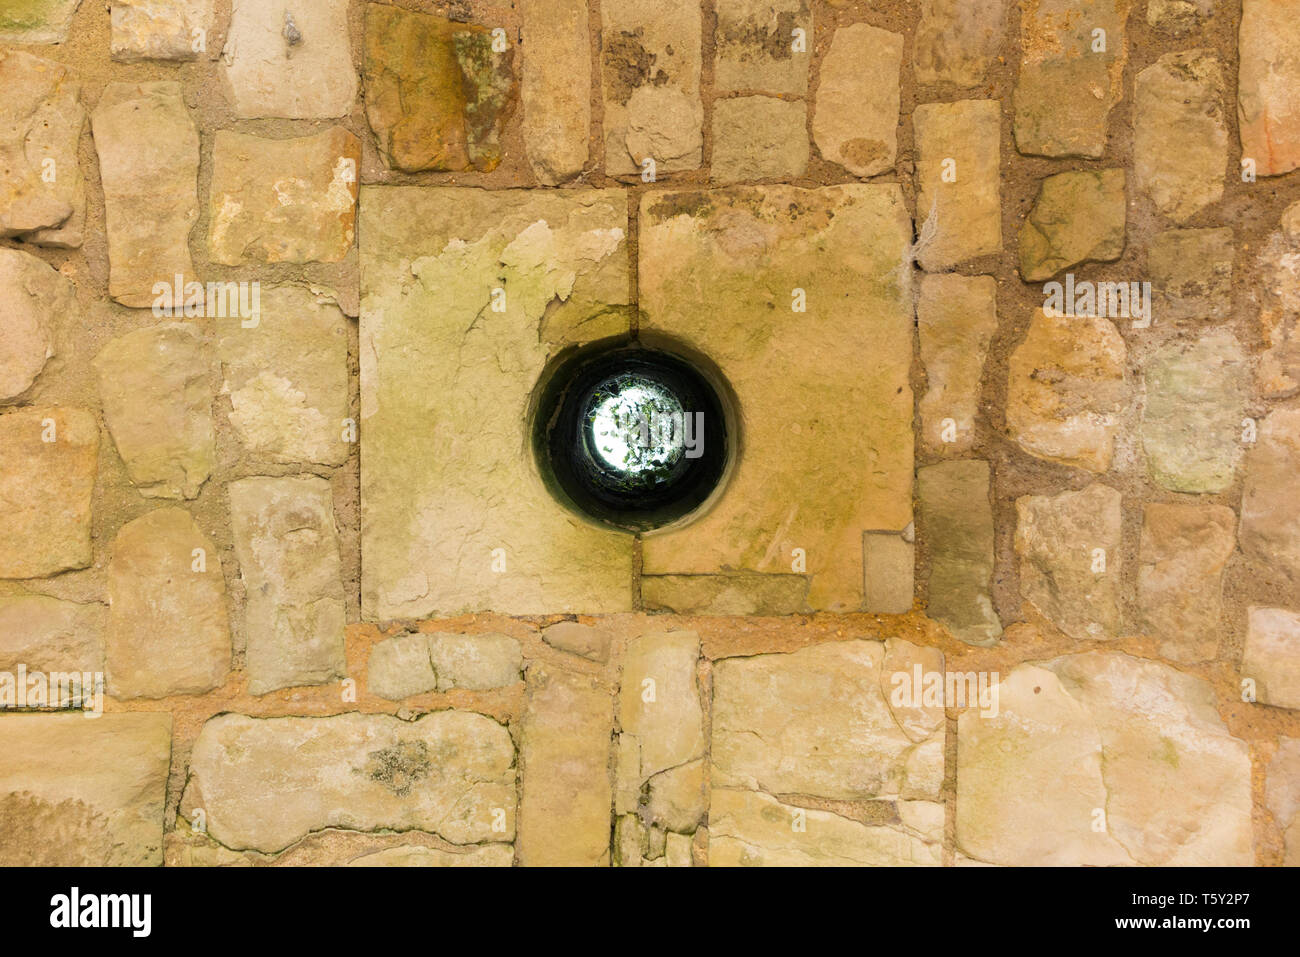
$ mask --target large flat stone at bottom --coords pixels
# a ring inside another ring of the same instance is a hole
[[[912,520],[913,402],[910,384],[913,326],[909,265],[903,266],[912,230],[901,192],[896,185],[847,185],[815,189],[776,186],[646,194],[641,203],[639,273],[642,341],[700,353],[713,362],[734,393],[742,417],[740,441],[744,449],[725,490],[712,509],[686,527],[645,537],[643,569],[646,575],[807,574],[807,607],[820,610],[857,610],[863,603],[863,531],[902,531]]]
[[[0,866],[157,866],[162,864],[165,793],[170,761],[171,717],[165,714],[117,714],[88,718],[81,714],[56,715],[18,714],[0,716]]]
[[[622,191],[570,190],[558,193],[441,188],[365,187],[361,199],[361,277],[362,615],[377,619],[484,610],[518,614],[631,611],[632,536],[592,525],[558,504],[543,483],[532,455],[530,403],[547,362],[567,347],[628,333],[627,199]]]

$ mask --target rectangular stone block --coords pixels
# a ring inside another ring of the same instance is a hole
[[[1266,176],[1280,175],[1300,167],[1300,21],[1292,0],[1243,0],[1239,40],[1238,116],[1243,159],[1253,159],[1257,175]]]
[[[717,18],[714,40],[715,59],[714,70],[715,84],[721,92],[756,92],[802,96],[807,92],[812,53],[813,17],[811,0],[718,0],[715,6]],[[796,30],[802,31],[804,43],[797,43]]]
[[[912,115],[916,136],[918,197],[917,201],[918,259],[923,269],[939,273],[972,259],[995,253],[1001,250],[1000,152],[1001,106],[997,100],[967,100],[950,103],[934,103],[918,106]]]
[[[866,532],[863,537],[865,582],[864,587],[864,611],[886,614],[905,614],[912,609],[914,594],[915,545],[904,539],[903,534],[888,532]]]
[[[646,575],[681,576],[726,575],[741,586],[742,575],[807,577],[807,607],[824,610],[860,609],[863,602],[863,530],[903,529],[910,523],[913,443],[911,268],[905,264],[911,229],[901,192],[895,185],[850,185],[811,190],[777,186],[680,193],[652,192],[643,197],[640,222],[641,340],[705,357],[733,395],[739,412],[739,441],[733,436],[731,472],[716,501],[686,526],[645,536],[642,567]]]
[[[923,540],[930,550],[931,566],[927,607],[929,615],[948,626],[956,637],[970,644],[987,645],[995,642],[1003,630],[990,598],[994,564],[994,528],[990,496],[990,468],[986,461],[967,460],[941,463],[918,470],[918,496],[921,507]]]
[[[997,328],[996,281],[990,276],[967,277],[949,274],[924,276],[917,306],[917,319],[921,356],[925,367],[927,390],[918,404],[922,442],[931,451],[951,456],[968,452],[974,443],[982,374],[990,342]]]
[[[531,402],[548,361],[567,348],[629,332],[626,197],[621,191],[574,190],[555,193],[437,188],[365,187],[362,192],[361,275],[362,608],[365,618],[383,619],[490,610],[511,614],[631,611],[632,536],[583,521],[557,502],[545,486],[532,453]]]
[[[524,137],[530,165],[541,184],[554,185],[580,173],[588,160],[591,113],[591,56],[587,0],[520,0],[521,33],[526,52],[522,64],[521,89]]]

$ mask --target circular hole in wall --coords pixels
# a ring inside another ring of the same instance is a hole
[[[730,460],[735,431],[719,374],[669,351],[623,344],[585,348],[561,362],[545,377],[534,418],[534,449],[547,482],[567,506],[588,517],[628,530],[646,530],[679,521],[699,509],[719,487]]]

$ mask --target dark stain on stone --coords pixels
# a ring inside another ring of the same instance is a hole
[[[662,68],[655,71],[654,64],[658,57],[645,49],[641,42],[642,27],[632,31],[622,31],[612,38],[605,49],[604,68],[611,97],[617,103],[626,104],[635,89],[648,84],[658,86],[667,83],[669,78]]]
[[[777,13],[777,25],[771,29],[752,19],[719,29],[717,42],[720,53],[727,58],[745,61],[767,59],[780,61],[790,59],[793,55],[793,31],[796,26],[796,16],[792,11]]]
[[[699,217],[707,214],[715,208],[709,194],[697,190],[696,192],[671,193],[663,197],[647,209],[647,214],[659,222],[680,215]]]
[[[428,776],[432,768],[432,761],[427,744],[422,741],[401,741],[394,745],[370,753],[364,772],[370,779],[382,785],[399,797],[405,797],[417,783]]]

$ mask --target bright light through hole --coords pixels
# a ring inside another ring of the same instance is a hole
[[[593,452],[604,464],[632,478],[652,481],[679,461],[684,453],[683,409],[678,397],[655,381],[637,375],[619,375],[606,380],[594,389],[588,405],[587,421],[590,429]]]

